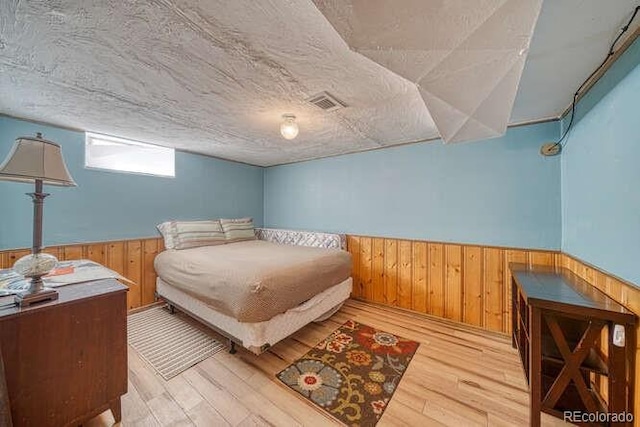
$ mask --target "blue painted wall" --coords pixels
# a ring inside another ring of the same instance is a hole
[[[509,129],[504,137],[479,142],[445,145],[439,142],[423,143],[268,168],[265,172],[265,225],[271,227],[309,229],[378,236],[531,248],[559,249],[561,233],[560,198],[560,158],[543,158],[539,153],[541,143],[557,139],[559,131],[558,121]]]
[[[563,226],[562,247],[563,251],[640,286],[640,64],[640,39],[638,39],[581,101],[578,106],[577,121],[570,132],[561,158],[562,178],[562,222]]]
[[[47,138],[61,143],[71,172],[79,188],[47,188],[52,194],[45,204],[45,244],[55,244],[155,236],[155,224],[170,218],[193,219],[252,215],[258,225],[286,228],[311,229],[369,235],[533,248],[559,249],[633,283],[640,284],[640,165],[640,115],[640,41],[636,41],[578,105],[577,118],[561,157],[544,158],[538,154],[540,144],[558,138],[558,123],[547,123],[510,129],[504,137],[475,143],[444,145],[438,142],[417,144],[264,169],[180,152],[176,152],[176,179],[84,170],[84,134],[0,116],[0,159],[4,159],[15,137],[43,132]],[[29,246],[31,237],[31,203],[25,195],[32,186],[0,181],[0,249]]]
[[[258,225],[262,225],[263,211],[263,172],[262,168],[176,151],[176,175],[175,179],[89,170],[84,168],[84,133],[70,131],[0,116],[0,163],[4,159],[17,137],[42,132],[47,139],[60,143],[70,172],[78,184],[76,188],[45,187],[50,194],[45,203],[44,240],[46,245],[156,236],[155,225],[169,219],[202,219],[224,217],[252,216]],[[32,185],[0,181],[0,249],[27,247],[31,246],[32,206],[30,199],[23,194],[34,190]]]

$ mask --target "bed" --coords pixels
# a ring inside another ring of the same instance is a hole
[[[256,229],[257,240],[241,241],[219,245],[164,251],[156,257],[154,264],[158,276],[156,290],[157,295],[169,304],[212,328],[229,339],[232,353],[236,342],[257,355],[311,322],[324,320],[334,313],[350,295],[352,287],[350,254],[344,250],[344,236],[329,234],[267,229]]]

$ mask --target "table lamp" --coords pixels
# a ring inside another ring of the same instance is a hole
[[[30,280],[28,289],[16,295],[16,302],[21,306],[28,306],[34,303],[58,298],[58,293],[53,289],[45,287],[42,278],[57,266],[57,259],[52,255],[42,252],[42,238],[43,208],[44,200],[49,194],[43,192],[43,185],[66,186],[77,186],[70,175],[63,158],[60,145],[42,138],[42,133],[37,133],[36,137],[21,137],[16,140],[10,152],[5,160],[0,166],[0,180],[12,181],[35,184],[35,192],[26,194],[33,199],[33,241],[31,254],[21,258],[14,264],[14,270]]]

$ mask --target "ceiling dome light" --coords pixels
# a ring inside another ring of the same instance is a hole
[[[295,139],[299,132],[298,124],[294,121],[296,120],[296,116],[292,114],[286,114],[282,116],[283,122],[280,127],[281,134],[285,139],[290,140]]]

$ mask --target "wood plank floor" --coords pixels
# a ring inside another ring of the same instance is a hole
[[[274,375],[302,355],[345,321],[351,319],[420,342],[420,346],[378,426],[528,426],[528,391],[518,356],[507,337],[452,323],[357,301],[349,300],[339,312],[323,323],[309,325],[259,357],[241,349],[235,356],[223,351],[165,382],[129,347],[129,392],[122,398],[123,426],[330,426],[339,424],[280,384]],[[109,411],[88,423],[91,427],[113,425],[113,419]],[[565,424],[560,420],[543,414],[543,425],[551,426]]]

